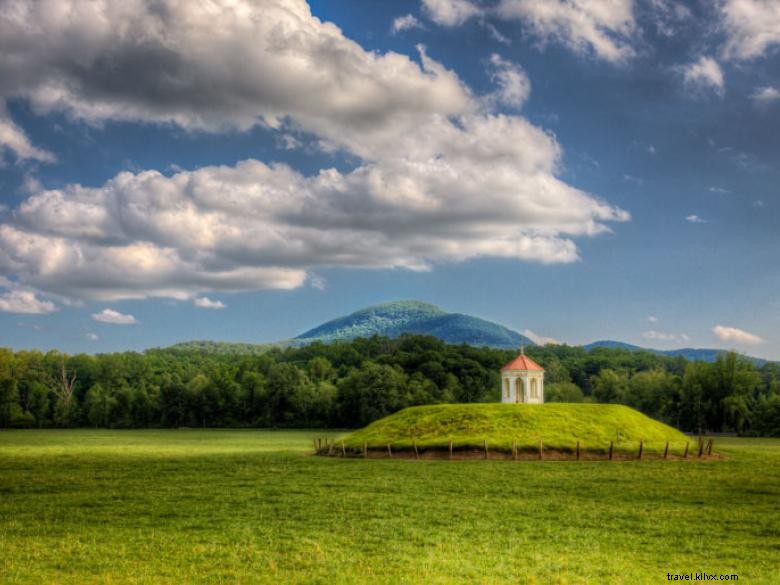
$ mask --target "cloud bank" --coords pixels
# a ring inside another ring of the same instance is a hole
[[[63,298],[110,300],[153,297],[192,299],[210,291],[240,291],[303,286],[315,266],[426,270],[437,264],[489,256],[547,263],[577,261],[576,237],[605,233],[610,222],[628,220],[628,213],[557,179],[562,152],[554,137],[519,116],[497,113],[497,104],[519,108],[529,96],[530,84],[520,67],[496,55],[485,67],[497,87],[490,96],[475,96],[463,82],[419,47],[419,63],[402,54],[366,52],[333,25],[314,18],[304,0],[279,0],[200,3],[123,1],[59,2],[55,8],[32,2],[0,0],[0,33],[7,58],[0,61],[0,96],[28,99],[38,112],[60,111],[92,125],[114,120],[174,124],[191,131],[242,131],[259,124],[284,136],[301,131],[316,138],[321,149],[347,152],[359,162],[350,172],[326,168],[308,177],[285,165],[248,160],[229,166],[208,166],[167,176],[157,171],[123,172],[99,186],[68,185],[57,190],[34,190],[0,227],[0,275],[9,275],[30,288]]]

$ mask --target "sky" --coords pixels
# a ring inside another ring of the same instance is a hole
[[[117,0],[0,0],[0,346],[93,353],[158,347],[193,339],[266,342],[290,338],[324,321],[376,303],[413,298],[501,323],[538,340],[579,344],[607,338],[655,348],[712,347],[780,360],[780,3],[772,0],[372,0],[216,0],[212,2]]]

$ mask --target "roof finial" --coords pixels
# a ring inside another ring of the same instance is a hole
[[[522,356],[526,355],[524,353],[524,345],[521,345],[520,350],[521,357]]]

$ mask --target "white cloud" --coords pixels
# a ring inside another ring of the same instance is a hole
[[[85,334],[85,338],[90,341],[97,341],[99,340],[99,336],[95,333],[90,332]]]
[[[23,314],[45,314],[53,312],[57,310],[56,305],[52,302],[39,299],[33,291],[18,289],[13,289],[4,293],[0,294],[0,311],[5,312]]]
[[[17,161],[28,160],[33,160],[41,162],[54,162],[56,159],[53,154],[32,145],[24,131],[15,124],[6,111],[4,103],[0,93],[0,156],[4,150],[12,152]],[[0,71],[2,71],[2,65],[0,65]],[[3,84],[0,80],[0,88]]]
[[[774,0],[725,0],[721,7],[723,26],[727,36],[726,42],[723,48],[723,53],[726,58],[738,60],[745,60],[760,57],[780,43],[780,3]]]
[[[766,342],[763,338],[743,330],[737,328],[724,326],[720,325],[716,325],[712,330],[718,339],[725,342],[731,342],[743,345],[756,345]]]
[[[690,223],[699,224],[703,224],[708,222],[704,219],[695,214],[691,214],[691,215],[686,216],[685,220],[689,222]]]
[[[710,192],[722,194],[726,194],[731,193],[731,191],[727,189],[719,187],[716,187],[712,186],[714,187],[709,187],[708,191]]]
[[[755,200],[752,205],[753,207],[758,208],[763,207],[764,205],[764,201],[762,200]]]
[[[137,324],[138,322],[134,316],[129,314],[123,314],[112,309],[105,309],[98,313],[92,314],[92,319],[99,322],[118,325],[126,325]]]
[[[712,91],[719,95],[723,94],[725,85],[724,76],[720,65],[713,59],[709,57],[701,56],[699,60],[690,64],[679,68],[683,76],[684,83],[688,89],[694,93],[701,94]]]
[[[196,307],[208,309],[223,309],[228,306],[221,301],[217,300],[213,300],[205,296],[203,297],[194,298],[193,302]]]
[[[391,34],[397,34],[403,31],[418,28],[422,28],[422,24],[413,14],[406,14],[406,15],[395,18],[391,26]]]
[[[658,318],[656,316],[650,315],[648,317],[647,315],[647,320],[652,323],[654,323],[658,322]]]
[[[487,98],[492,99],[506,106],[520,108],[529,97],[531,89],[530,81],[525,72],[519,65],[504,59],[497,54],[491,54],[488,71],[491,79],[497,86],[497,90]]]
[[[553,344],[560,345],[562,342],[554,338],[540,335],[534,332],[529,329],[525,329],[521,334],[532,340],[535,344],[540,345],[544,345]]]
[[[430,19],[443,26],[458,26],[473,18],[493,18],[508,21],[519,21],[524,25],[526,33],[531,35],[542,43],[557,42],[580,54],[592,54],[599,58],[615,63],[626,60],[636,53],[631,45],[632,37],[637,33],[632,0],[509,0],[500,0],[496,6],[465,0],[423,0],[424,10]],[[500,33],[493,36],[501,42],[506,41]],[[497,33],[492,25],[488,25],[488,31]]]
[[[642,337],[649,340],[668,342],[677,342],[677,343],[690,341],[690,337],[685,334],[677,334],[653,330],[642,332]]]
[[[647,3],[651,9],[649,15],[658,33],[663,36],[670,37],[680,34],[680,30],[683,25],[691,19],[693,15],[690,9],[682,3],[669,0],[648,0]]]
[[[766,106],[776,101],[780,100],[780,90],[771,86],[766,86],[761,88],[757,88],[751,97],[756,104],[760,106]]]
[[[0,33],[8,59],[0,60],[0,91],[30,100],[37,111],[59,110],[91,123],[113,120],[173,123],[190,130],[246,129],[260,123],[284,136],[290,132],[310,134],[323,150],[347,150],[358,163],[350,172],[326,169],[305,176],[284,165],[248,160],[232,166],[208,166],[167,176],[155,171],[124,171],[100,186],[73,185],[31,193],[0,226],[0,271],[33,289],[71,299],[194,298],[208,292],[297,288],[317,266],[428,269],[435,264],[488,256],[550,263],[577,261],[576,237],[606,233],[609,222],[629,220],[629,214],[557,179],[562,153],[554,137],[520,116],[494,113],[490,99],[475,95],[460,79],[419,48],[420,65],[403,54],[366,52],[333,25],[314,18],[303,0],[269,0],[261,5],[237,0],[221,10],[208,3],[103,1],[58,3],[67,19],[38,4],[21,2],[14,11],[0,11]],[[501,60],[495,73],[499,99],[519,106],[529,90],[521,68]]]
[[[424,10],[430,19],[439,25],[451,27],[454,26],[459,26],[471,18],[477,16],[483,12],[483,9],[474,2],[470,0],[422,0]]]
[[[556,41],[581,54],[591,53],[600,58],[612,62],[621,62],[634,55],[631,40],[636,31],[632,0],[546,0],[542,2],[535,0],[501,0],[497,8],[497,15],[505,20],[521,20],[528,31],[543,42]]]

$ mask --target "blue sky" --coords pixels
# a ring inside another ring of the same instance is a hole
[[[0,346],[95,352],[154,347],[191,339],[263,342],[292,337],[323,321],[378,302],[414,298],[499,322],[522,332],[573,344],[612,338],[651,347],[720,347],[780,360],[780,274],[777,257],[780,241],[780,7],[771,1],[525,0],[322,1],[280,0],[204,5],[104,0],[91,4],[63,0],[45,8],[35,2],[0,3],[0,77]]]

